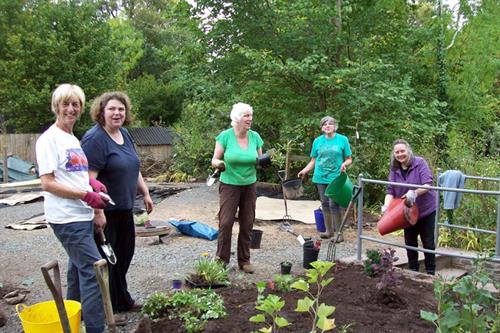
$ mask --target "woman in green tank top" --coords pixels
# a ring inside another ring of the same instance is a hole
[[[252,124],[253,116],[253,110],[250,105],[243,103],[238,103],[233,106],[230,116],[232,127],[221,132],[216,138],[214,153],[211,161],[212,166],[221,170],[219,190],[220,209],[219,214],[219,231],[217,243],[217,257],[227,265],[230,261],[232,228],[234,224],[236,214],[238,210],[239,229],[237,249],[238,267],[246,273],[253,273],[255,269],[250,260],[250,252],[251,234],[255,217],[256,195],[256,158],[262,154],[263,141],[258,133],[250,129]]]
[[[312,181],[316,185],[322,204],[326,232],[320,234],[320,238],[329,238],[333,236],[334,231],[340,232],[341,214],[341,207],[324,195],[326,188],[341,172],[345,172],[347,168],[352,162],[350,145],[347,137],[336,132],[338,125],[337,121],[333,117],[326,116],[321,119],[320,126],[323,134],[314,140],[310,155],[311,159],[304,169],[298,173],[298,177],[302,178],[314,169]],[[339,242],[343,241],[343,234],[337,238]]]

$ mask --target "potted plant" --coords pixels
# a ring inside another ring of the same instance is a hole
[[[223,262],[208,257],[208,254],[206,254],[196,261],[195,266],[195,273],[190,275],[186,280],[187,283],[194,287],[205,288],[211,288],[227,286],[229,283],[228,274],[228,270],[225,266]]]
[[[292,263],[288,261],[284,261],[280,263],[281,274],[283,275],[290,274],[291,272]]]

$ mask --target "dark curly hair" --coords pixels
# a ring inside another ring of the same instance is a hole
[[[131,105],[130,98],[125,93],[118,91],[108,92],[104,93],[95,99],[92,104],[90,112],[91,117],[93,121],[98,123],[103,127],[105,126],[104,111],[107,104],[110,100],[116,100],[124,104],[126,112],[125,119],[123,126],[128,126],[132,121]]]

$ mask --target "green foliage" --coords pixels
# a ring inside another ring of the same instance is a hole
[[[377,271],[377,267],[381,264],[381,260],[382,254],[379,250],[367,250],[366,253],[367,259],[363,262],[364,264],[364,271],[366,275],[372,277],[376,275]]]
[[[178,170],[190,175],[206,177],[208,174],[215,145],[215,137],[219,134],[222,127],[220,119],[224,118],[225,127],[229,126],[229,118],[230,106],[226,107],[222,112],[223,108],[215,105],[203,105],[202,103],[189,105],[183,112],[180,122],[174,126],[175,133],[177,138],[173,146],[174,156],[174,170]]]
[[[152,124],[164,126],[175,122],[181,113],[181,107],[183,96],[180,88],[174,83],[164,83],[160,80],[149,74],[144,74],[129,83],[127,88],[131,98],[136,106],[135,114],[143,122],[146,127]]]
[[[497,332],[500,327],[500,300],[497,294],[491,292],[485,288],[487,284],[491,284],[498,290],[500,283],[489,276],[484,269],[484,262],[477,262],[473,273],[458,280],[450,281],[434,281],[434,291],[438,304],[438,312],[436,313],[421,310],[421,317],[425,320],[432,322],[436,327],[436,332],[442,333],[455,332]]]
[[[284,275],[276,274],[273,276],[273,280],[274,284],[276,290],[280,292],[287,292],[291,290],[291,286],[295,280],[295,279],[292,275],[288,274]]]
[[[131,96],[137,126],[166,125],[174,127],[178,137],[175,143],[172,173],[205,178],[208,172],[216,135],[228,127],[231,105],[240,101],[250,103],[255,110],[253,127],[265,140],[264,150],[276,148],[279,153],[272,168],[258,171],[259,180],[278,182],[276,171],[284,166],[285,146],[293,141],[293,154],[308,155],[314,138],[319,135],[318,120],[326,114],[339,119],[339,132],[349,137],[354,162],[349,171],[352,178],[361,173],[367,178],[387,179],[390,143],[401,136],[413,144],[414,152],[428,159],[432,167],[446,167],[498,176],[500,149],[500,111],[498,99],[499,46],[497,18],[500,14],[500,4],[497,0],[459,1],[459,14],[464,18],[456,35],[452,12],[446,9],[438,16],[433,1],[331,1],[287,0],[265,1],[201,0],[194,2],[193,8],[184,0],[91,1],[0,0],[0,114],[11,132],[42,132],[54,119],[49,109],[51,93],[58,83],[67,82],[79,84],[84,90],[89,101],[106,90],[122,89]],[[471,213],[462,219],[481,227],[490,226],[489,199],[484,203],[464,203]],[[384,191],[369,185],[365,191],[367,205],[382,201]],[[78,137],[90,126],[89,116],[85,113],[74,130]],[[479,249],[491,248],[492,240],[489,236],[476,242]],[[308,161],[291,162],[292,175],[301,169]],[[305,185],[311,195],[316,193],[308,181]],[[458,243],[469,245],[472,236]]]
[[[464,174],[471,175],[478,175],[478,169],[481,176],[496,178],[500,172],[500,167],[498,163],[498,159],[494,156],[478,156],[478,152],[482,152],[484,147],[481,142],[474,142],[473,138],[454,130],[449,133],[450,141],[447,167],[450,169],[460,169]],[[446,221],[451,224],[471,227],[494,231],[496,228],[496,216],[497,198],[491,195],[464,194],[460,203],[460,207],[450,212],[444,212],[441,216],[442,224]],[[440,227],[439,246],[447,246],[482,252],[492,251],[495,247],[495,235],[463,230]],[[498,191],[498,182],[471,179],[467,179],[465,183],[465,187],[470,189],[494,191]],[[464,147],[463,143],[464,135],[466,140],[472,142]]]
[[[111,29],[95,4],[89,1],[69,1],[55,2],[38,0],[26,2],[16,1],[18,6],[9,6],[3,5],[13,1],[3,1],[0,7],[1,12],[12,17],[4,24],[0,22],[0,34],[4,43],[0,55],[0,111],[5,117],[8,126],[16,129],[17,133],[28,132],[40,132],[53,122],[54,116],[50,110],[51,93],[58,84],[67,82],[79,84],[86,93],[88,101],[106,89],[114,88],[116,84],[116,76],[119,66],[114,57],[115,44],[111,37]],[[84,128],[88,128],[91,119],[85,115],[77,124],[76,133],[82,133]]]
[[[312,322],[311,332],[317,332],[317,328],[321,330],[321,332],[333,330],[335,327],[334,319],[327,318],[335,311],[335,307],[320,303],[320,296],[325,287],[333,281],[333,277],[329,278],[326,278],[326,274],[335,264],[331,262],[317,261],[311,263],[312,268],[306,270],[306,279],[300,279],[292,284],[291,288],[307,293],[303,299],[299,299],[295,311],[300,312],[306,312],[310,315]]]
[[[270,326],[259,328],[259,332],[267,333],[278,332],[280,328],[285,327],[290,325],[286,318],[279,315],[279,313],[285,304],[285,302],[278,296],[270,294],[268,296],[257,301],[256,310],[262,311],[262,313],[252,316],[249,320],[254,323],[264,323]]]
[[[224,265],[222,261],[212,259],[208,257],[204,256],[197,260],[195,264],[195,274],[199,277],[209,285],[218,284],[229,284],[228,275],[228,269]]]
[[[142,313],[149,316],[152,320],[157,319],[164,315],[167,307],[169,303],[169,297],[164,293],[156,291],[146,299],[141,309]]]
[[[478,8],[473,8],[469,2],[460,1],[460,12],[466,17],[467,21],[462,28],[453,46],[449,49],[446,59],[449,65],[449,78],[448,91],[455,115],[455,127],[460,133],[464,132],[473,136],[468,144],[478,142],[481,149],[476,152],[477,156],[493,155],[498,159],[500,152],[498,148],[498,120],[500,115],[498,87],[498,74],[500,67],[498,60],[498,49],[500,49],[500,42],[498,38],[498,27],[497,18],[500,14],[500,2],[493,0],[484,0]]]
[[[205,325],[207,320],[221,318],[227,315],[223,302],[223,298],[212,290],[202,289],[193,289],[187,291],[183,290],[168,296],[157,291],[147,299],[143,307],[142,312],[153,319],[157,319],[166,315],[169,319],[179,318],[184,322],[184,327],[188,333],[202,331]]]

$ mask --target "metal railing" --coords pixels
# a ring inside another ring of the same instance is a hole
[[[436,227],[435,231],[437,234],[439,225],[485,233],[496,234],[496,239],[495,256],[487,259],[496,262],[500,262],[500,191],[494,191],[467,189],[452,188],[436,186],[420,185],[391,182],[364,178],[361,173],[358,177],[358,184],[360,193],[357,204],[358,213],[357,238],[357,260],[361,260],[362,254],[362,241],[365,240],[392,246],[399,247],[422,252],[469,259],[476,259],[476,257],[470,255],[453,253],[444,251],[431,250],[399,244],[367,236],[363,236],[362,232],[363,220],[363,197],[365,184],[372,184],[389,185],[414,189],[423,188],[431,190],[436,190],[436,199],[437,203],[436,214]],[[485,195],[494,195],[498,197],[496,232],[477,228],[458,226],[451,224],[443,224],[439,223],[440,199],[440,191],[447,191]],[[491,181],[498,181],[500,184],[500,177],[496,178],[472,176],[464,176],[467,178]],[[436,235],[435,242],[437,243],[438,238]]]

